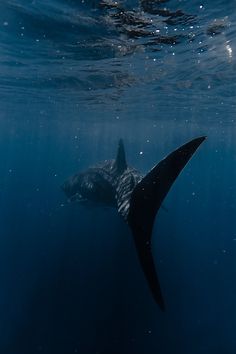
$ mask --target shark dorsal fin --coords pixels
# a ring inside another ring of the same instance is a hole
[[[123,141],[124,140],[120,139],[118,144],[118,148],[115,163],[115,167],[118,173],[123,173],[127,168],[127,166],[125,152]]]

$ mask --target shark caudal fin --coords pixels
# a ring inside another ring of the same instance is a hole
[[[135,187],[131,195],[129,212],[127,220],[132,231],[139,259],[150,289],[155,300],[163,311],[165,307],[161,289],[155,267],[151,249],[151,236],[155,217],[165,197],[176,179],[180,173],[197,149],[205,139],[205,137],[199,137],[185,144],[170,154],[153,168]]]
[[[118,145],[117,156],[116,154],[115,165],[116,171],[120,174],[122,174],[127,168],[127,166],[125,152],[123,141],[124,140],[120,139]]]

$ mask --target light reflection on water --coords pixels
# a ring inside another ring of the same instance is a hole
[[[43,2],[33,2],[30,6],[24,2],[5,1],[1,6],[3,49],[1,56],[1,92],[3,101],[9,101],[9,94],[14,96],[10,99],[25,100],[24,94],[30,94],[32,101],[51,100],[63,100],[69,104],[72,98],[82,106],[102,104],[103,109],[114,101],[129,106],[141,101],[149,101],[150,105],[155,105],[156,99],[165,105],[166,96],[173,104],[166,107],[179,105],[184,106],[188,101],[192,106],[199,96],[204,99],[203,106],[207,106],[207,100],[213,100],[220,110],[220,100],[224,96],[224,105],[229,108],[234,106],[231,99],[235,94],[235,60],[234,56],[235,42],[235,20],[230,1],[225,7],[222,2],[213,5],[209,2],[204,4],[183,2],[179,16],[154,15],[148,12],[140,13],[137,3],[133,13],[128,11],[130,18],[122,18],[117,9],[113,10],[108,7],[102,8],[92,6],[92,11],[87,2],[83,5],[78,3],[58,1],[46,6]],[[151,34],[132,36],[128,33],[124,33],[124,29],[139,31],[142,27],[143,15],[148,24],[146,29]],[[169,14],[178,14],[181,5],[176,1],[169,1],[164,5]],[[166,20],[172,18],[177,22],[173,25]],[[193,19],[193,23],[187,18],[186,13]],[[178,36],[175,42],[170,39]],[[136,16],[135,22],[132,16]],[[157,5],[158,9],[163,6]]]

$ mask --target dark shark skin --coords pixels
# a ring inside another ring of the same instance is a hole
[[[143,271],[154,299],[163,312],[165,309],[165,305],[152,253],[151,242],[152,230],[156,215],[165,197],[176,179],[185,166],[197,149],[205,139],[205,137],[200,137],[190,141],[171,153],[154,167],[144,178],[137,170],[128,166],[126,160],[124,147],[122,139],[119,143],[116,159],[107,161],[100,165],[88,169],[87,171],[74,175],[65,181],[62,188],[69,200],[76,201],[90,201],[102,203],[111,206],[116,207],[118,211],[131,228],[139,260]]]

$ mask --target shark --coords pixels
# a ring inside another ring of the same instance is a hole
[[[127,164],[126,155],[123,140],[119,140],[116,158],[91,167],[84,171],[73,175],[64,182],[61,187],[69,201],[80,202],[93,202],[117,208],[118,212],[129,226],[132,232],[133,238],[139,261],[154,300],[164,312],[166,307],[159,279],[156,268],[152,250],[152,232],[156,216],[168,192],[179,175],[193,155],[206,138],[205,136],[200,136],[190,141],[181,146],[169,154],[157,164],[144,176],[137,170]]]

